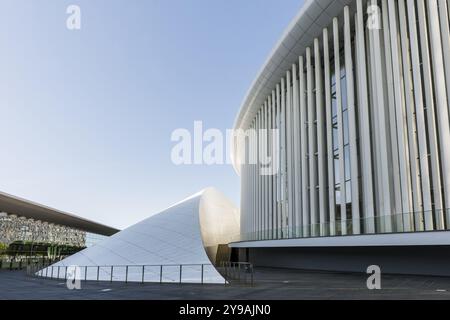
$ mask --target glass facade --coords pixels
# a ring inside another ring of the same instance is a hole
[[[8,215],[5,213],[0,213],[0,244],[8,245],[16,241],[40,243],[48,243],[80,247],[85,247],[93,245],[107,237],[105,236],[89,233],[68,227],[16,216],[14,215]]]

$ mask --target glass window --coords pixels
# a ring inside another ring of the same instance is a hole
[[[337,119],[333,119],[333,131],[332,130],[333,136],[333,150],[337,150],[339,147],[338,133],[338,129],[337,122],[334,122]]]
[[[351,196],[352,190],[351,185],[351,181],[347,181],[346,184],[346,190],[345,188],[346,196],[346,203],[351,203]]]
[[[344,145],[349,144],[349,125],[348,114],[348,110],[345,110],[343,113],[343,127],[344,141]]]
[[[346,72],[345,65],[343,65],[341,66],[340,73],[341,78],[345,77]],[[341,62],[342,64],[345,63],[345,57],[343,56],[341,56]]]
[[[350,149],[349,145],[347,145],[344,147],[345,165],[345,180],[347,181],[351,179],[351,168],[350,153]]]
[[[341,202],[341,196],[340,187],[338,184],[335,189],[335,200],[337,205],[339,205]]]
[[[339,157],[337,156],[335,156],[334,161],[334,170],[335,182],[339,182],[340,180],[340,174],[339,161]]]
[[[331,90],[332,104],[332,117],[336,117],[337,115],[337,106],[336,91],[336,87],[337,86],[333,85]]]
[[[341,91],[342,109],[343,111],[347,109],[348,105],[347,98],[347,88],[346,77],[343,77],[341,80]]]

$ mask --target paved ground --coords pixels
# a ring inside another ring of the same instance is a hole
[[[450,278],[386,275],[382,277],[382,290],[372,291],[368,290],[366,286],[367,275],[358,274],[324,273],[288,270],[262,269],[256,271],[255,278],[256,282],[254,287],[215,285],[143,284],[131,284],[100,282],[92,282],[82,283],[82,290],[68,290],[63,281],[33,278],[27,277],[22,271],[0,271],[0,299],[147,299],[192,299],[196,300],[209,299],[239,300],[256,299],[266,300],[271,299],[289,300],[296,299],[450,299]]]

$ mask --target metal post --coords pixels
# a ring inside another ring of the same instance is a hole
[[[54,266],[52,266],[51,273],[51,277],[49,278],[53,279],[53,274]]]
[[[160,268],[160,285],[162,283],[162,279],[163,265],[161,265]]]
[[[58,278],[59,280],[60,274],[60,266],[58,266],[57,280]]]
[[[201,284],[205,283],[204,282],[204,266],[202,263],[201,268]]]
[[[142,276],[141,283],[144,283],[145,269],[145,265],[143,265],[142,268]]]
[[[97,269],[97,281],[99,281],[99,276],[100,266],[98,266]]]
[[[180,270],[179,275],[180,277],[179,282],[181,285],[182,281],[182,266],[180,263],[180,267],[179,271]]]
[[[254,272],[253,265],[251,265],[251,285],[252,287],[254,283],[253,274]]]
[[[65,268],[65,275],[64,279],[67,280],[67,265]]]
[[[85,267],[85,281],[87,281],[87,271],[88,267],[86,265]]]
[[[48,278],[48,273],[49,267],[46,267],[46,276],[44,277]]]
[[[125,283],[128,283],[128,264],[126,267],[126,274]]]
[[[111,269],[110,282],[114,281],[113,280],[113,274],[114,266],[111,266]]]
[[[238,279],[240,282],[241,278],[241,270],[240,269],[241,265],[242,264],[238,263],[238,270],[237,268],[238,272]]]

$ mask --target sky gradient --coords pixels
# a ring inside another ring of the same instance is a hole
[[[278,39],[302,5],[303,0],[139,0],[127,1],[81,0],[63,1],[2,0],[0,6],[0,38],[2,50],[0,61],[0,117],[2,124],[0,168],[0,190],[118,228],[125,228],[206,187],[215,186],[239,205],[239,180],[231,166],[175,166],[171,161],[171,133],[178,128],[193,130],[194,121],[201,120],[205,128],[231,129],[240,105],[254,78]],[[73,3],[81,7],[81,31],[69,31],[66,27],[66,8]]]

